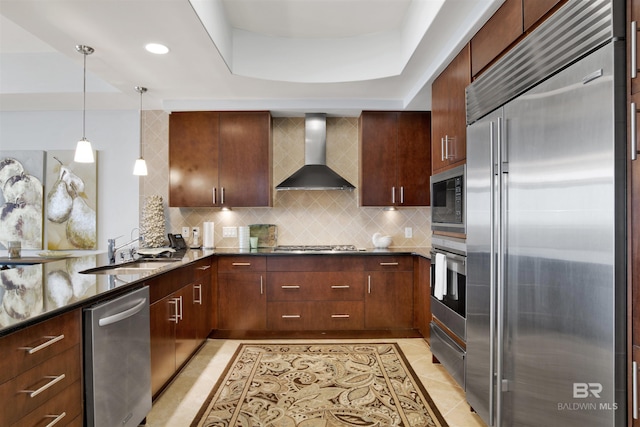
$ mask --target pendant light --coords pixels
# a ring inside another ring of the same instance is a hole
[[[84,68],[83,81],[83,126],[82,139],[77,144],[74,159],[75,162],[84,163],[94,163],[94,156],[92,147],[90,142],[86,139],[85,134],[86,99],[86,57],[94,52],[94,49],[88,46],[82,45],[76,45],[76,50],[80,53],[84,55],[84,63],[83,70]]]
[[[140,93],[140,108],[139,112],[140,116],[140,157],[135,161],[134,167],[133,174],[140,176],[146,176],[148,172],[146,163],[143,157],[143,122],[142,99],[143,95],[147,90],[147,88],[140,86],[135,86],[135,90]]]

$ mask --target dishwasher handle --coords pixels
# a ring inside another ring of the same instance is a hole
[[[121,321],[133,316],[139,312],[144,308],[147,303],[147,298],[143,298],[137,301],[139,302],[133,307],[118,313],[102,318],[98,322],[99,326],[107,326]]]

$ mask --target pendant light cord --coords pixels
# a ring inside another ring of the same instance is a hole
[[[83,127],[82,132],[83,140],[86,139],[85,134],[86,109],[86,64],[87,54],[84,50],[83,53],[83,78],[83,118],[82,123],[83,121]]]

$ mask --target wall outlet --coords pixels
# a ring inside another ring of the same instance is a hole
[[[190,230],[189,227],[182,227],[182,233],[183,238],[187,239],[188,238],[190,234]]]
[[[412,238],[413,234],[412,231],[412,227],[405,227],[405,238]]]
[[[223,237],[237,237],[237,227],[223,227]]]

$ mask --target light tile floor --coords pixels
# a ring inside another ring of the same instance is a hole
[[[157,400],[147,418],[147,427],[188,427],[221,374],[235,352],[239,344],[247,341],[235,340],[209,340],[205,344]],[[432,356],[428,345],[422,338],[412,339],[330,340],[334,342],[397,342],[411,365],[450,427],[485,427],[484,423],[475,413],[471,412],[462,390],[441,365],[432,363]],[[312,342],[315,340],[252,340],[250,342]]]

